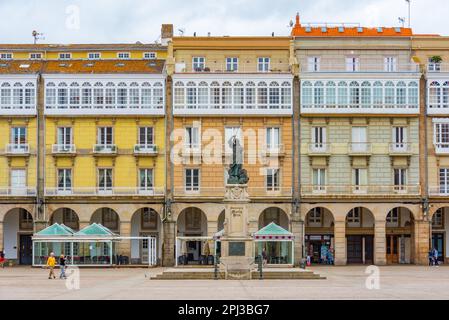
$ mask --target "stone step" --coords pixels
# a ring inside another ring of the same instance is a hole
[[[150,278],[150,279],[155,280],[210,280],[214,279],[214,271],[192,270],[167,270],[165,271]],[[318,274],[317,274],[312,271],[304,271],[280,270],[272,271],[268,270],[263,273],[263,279],[271,280],[296,279],[300,279],[308,280],[317,279],[326,279]],[[259,273],[256,271],[252,271],[252,279],[259,280]],[[220,280],[225,278],[225,273],[220,271],[219,276]],[[235,278],[238,279],[239,275],[235,272]]]

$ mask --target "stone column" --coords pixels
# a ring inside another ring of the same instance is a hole
[[[347,261],[346,250],[346,234],[345,236],[346,222],[344,221],[336,221],[335,224],[334,228],[335,248],[335,265],[346,265]]]
[[[294,246],[293,250],[294,254],[294,261],[293,261],[295,266],[299,266],[300,262],[303,257],[303,238],[304,240],[303,228],[304,224],[303,221],[297,218],[293,218],[291,222],[292,223],[291,227],[291,231],[294,235],[295,239],[294,240]]]
[[[375,223],[374,248],[374,264],[377,265],[386,265],[386,221],[384,220],[376,220]]]
[[[430,223],[427,221],[420,220],[422,221],[414,221],[414,243],[413,258],[413,262],[418,265],[428,265],[428,253],[430,246]]]
[[[175,266],[175,248],[176,242],[175,244],[176,232],[176,222],[167,220],[163,224],[163,234],[162,257],[162,266]]]
[[[0,221],[0,250],[3,250],[4,249],[3,244],[4,246],[3,242],[4,244],[3,240],[4,242],[3,227],[3,223],[4,222]]]
[[[129,240],[122,240],[119,245],[117,252],[117,253],[128,257],[131,258],[131,241]],[[129,221],[121,221],[120,224],[120,236],[126,237],[130,237],[131,235],[131,222]]]

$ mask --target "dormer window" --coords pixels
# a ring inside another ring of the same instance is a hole
[[[157,56],[156,52],[146,52],[143,54],[143,58],[147,60],[153,60],[157,58]]]
[[[124,59],[122,60],[130,59],[130,53],[128,52],[119,52],[117,55],[118,59]]]
[[[42,58],[42,53],[30,53],[30,60],[41,60]]]
[[[72,54],[70,53],[59,53],[59,60],[70,60],[72,58]]]
[[[88,53],[88,59],[91,60],[100,60],[101,58],[101,54],[97,52],[91,52],[93,53]]]
[[[13,58],[13,54],[11,53],[0,53],[0,60],[12,60]]]

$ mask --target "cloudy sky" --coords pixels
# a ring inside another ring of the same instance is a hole
[[[360,23],[365,26],[399,26],[398,17],[408,17],[408,12],[406,0],[240,0],[22,0],[18,1],[0,0],[0,43],[32,43],[31,31],[36,30],[45,34],[42,43],[92,43],[115,42],[154,42],[159,38],[161,23],[173,23],[177,34],[179,29],[185,30],[185,35],[192,35],[195,31],[199,35],[206,35],[208,31],[213,35],[269,35],[273,31],[277,35],[285,35],[289,33],[288,23],[299,11],[302,22],[343,22]],[[449,35],[449,4],[447,0],[412,0],[412,26],[416,33],[436,33]]]

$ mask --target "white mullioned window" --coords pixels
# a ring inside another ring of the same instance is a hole
[[[443,123],[434,123],[434,142],[437,148],[444,149],[449,149],[449,123]]]
[[[57,98],[56,88],[54,83],[51,82],[46,85],[46,108],[52,108],[56,107],[56,96]]]
[[[308,71],[311,72],[319,72],[321,65],[320,67],[321,58],[317,56],[312,56],[307,58],[308,67]]]
[[[308,217],[308,223],[311,224],[320,224],[322,223],[323,215],[323,209],[320,207],[316,208],[314,208],[309,212]]]
[[[348,213],[347,218],[347,223],[354,224],[359,224],[361,223],[362,209],[363,208],[358,207],[356,208],[354,208]]]
[[[152,91],[151,84],[147,82],[145,82],[142,84],[141,93],[141,100],[142,108],[147,108],[151,107],[152,103]]]
[[[143,58],[147,60],[153,60],[157,58],[157,53],[155,52],[146,52],[143,54]]]
[[[267,127],[266,130],[266,147],[269,151],[270,150],[278,149],[280,145],[280,128],[278,127]]]
[[[68,60],[72,59],[72,54],[70,53],[59,53],[59,60]]]
[[[0,53],[0,60],[12,60],[13,58],[13,54],[11,53]]]
[[[99,168],[98,171],[98,188],[100,192],[102,192],[111,191],[113,187],[113,170],[110,168]]]
[[[269,92],[269,105],[270,109],[278,109],[280,105],[280,93],[279,84],[276,82],[272,82],[270,83]]]
[[[326,127],[322,127],[318,126],[316,127],[312,127],[312,147],[313,151],[319,152],[322,151],[326,151],[326,139],[327,141],[326,132]]]
[[[266,190],[269,191],[279,191],[280,189],[280,169],[276,168],[270,168],[266,169]]]
[[[393,169],[394,177],[394,187],[396,191],[402,191],[406,189],[407,183],[407,169],[405,168],[395,168]]]
[[[258,72],[269,72],[270,70],[270,60],[272,60],[268,57],[259,57],[258,60]]]
[[[324,168],[314,168],[312,171],[312,178],[313,190],[316,191],[325,191],[326,189],[326,169]]]
[[[439,184],[440,188],[439,192],[442,194],[449,194],[449,168],[439,168]]]
[[[199,191],[200,187],[200,169],[196,168],[188,168],[186,169],[185,170],[185,190],[188,192],[192,192]]]
[[[101,58],[101,53],[97,52],[90,52],[92,53],[88,53],[88,59],[91,60],[100,60]]]
[[[193,57],[192,60],[192,67],[193,71],[204,71],[206,64],[205,66],[206,61],[205,57]]]
[[[365,168],[354,168],[353,171],[353,181],[354,191],[358,192],[365,191],[368,185],[368,170]]]
[[[71,191],[72,187],[72,170],[70,169],[58,169],[58,191],[61,192]]]
[[[238,70],[238,61],[239,61],[237,57],[227,57],[226,60],[226,71],[231,72],[239,71]]]
[[[243,109],[244,107],[244,92],[243,83],[241,82],[236,82],[233,87],[233,101],[234,109]]]
[[[359,57],[346,57],[346,71],[351,72],[356,72],[360,70],[360,61]]]
[[[139,189],[142,191],[149,191],[153,190],[154,184],[154,178],[153,169],[151,168],[147,168],[143,169],[139,169]]]
[[[393,56],[386,56],[388,57],[384,57],[384,71],[389,72],[396,72],[397,70],[397,58]]]
[[[29,58],[30,56],[30,60],[41,60],[42,58],[42,53],[30,53]]]
[[[131,56],[130,52],[118,52],[117,54],[117,58],[122,60],[126,60],[131,58]]]
[[[63,82],[58,85],[58,107],[61,108],[67,108],[68,104],[68,91],[67,84]]]

